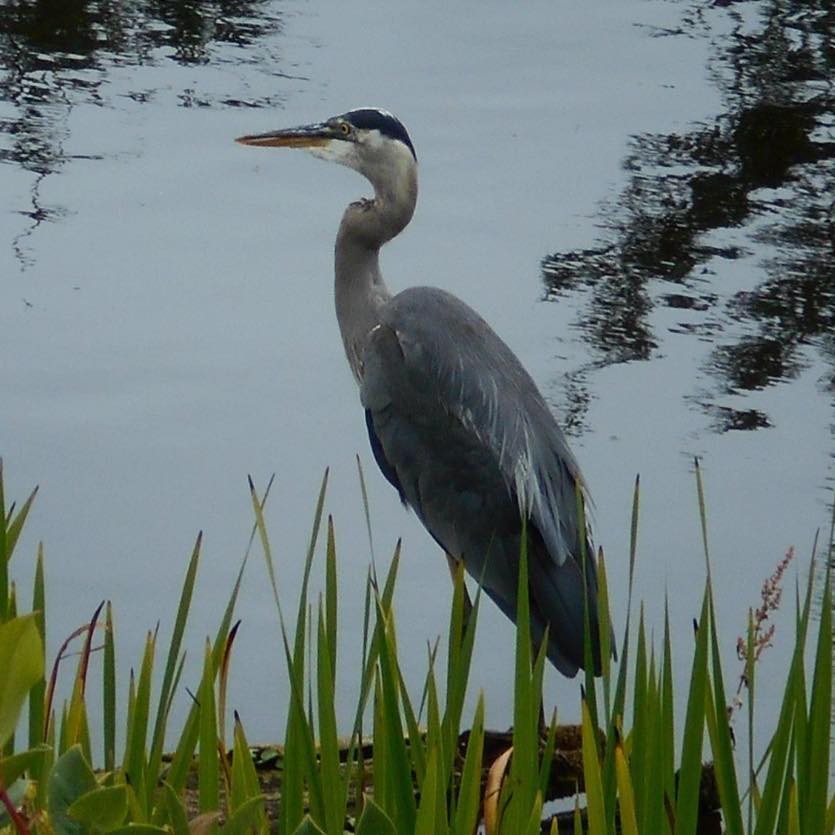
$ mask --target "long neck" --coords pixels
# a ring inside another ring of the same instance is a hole
[[[379,268],[379,250],[383,244],[397,235],[407,225],[413,214],[417,196],[416,177],[412,176],[395,192],[375,187],[375,199],[350,203],[343,216],[335,244],[335,294],[336,312],[346,354],[353,373],[359,383],[361,376],[361,359],[370,331],[380,322],[380,310],[391,297]]]

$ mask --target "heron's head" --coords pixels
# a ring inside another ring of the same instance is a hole
[[[323,122],[261,134],[239,137],[236,141],[242,144],[263,147],[282,147],[303,148],[319,158],[334,161],[354,169],[371,181],[379,195],[401,190],[406,181],[414,181],[416,165],[416,155],[410,137],[400,120],[387,111],[375,108],[359,108],[334,117]]]

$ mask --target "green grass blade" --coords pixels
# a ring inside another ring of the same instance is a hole
[[[44,739],[45,696],[46,688],[46,680],[42,677],[35,684],[29,694],[29,714],[28,718],[29,728],[28,739],[30,748],[34,748],[43,743]],[[32,611],[35,617],[35,621],[41,640],[42,645],[46,646],[45,594],[43,544],[39,542],[37,550],[36,567],[33,591]]]
[[[426,770],[425,777],[421,786],[421,796],[420,803],[417,809],[414,830],[415,835],[439,835],[445,830],[440,830],[437,825],[437,820],[439,811],[437,806],[438,800],[438,784],[440,780],[439,767],[439,747],[433,746],[429,753]]]
[[[130,727],[127,736],[129,743],[125,752],[124,769],[129,780],[145,813],[148,814],[146,775],[146,744],[152,676],[156,637],[154,633],[149,632],[146,637],[145,647],[131,712],[129,718]]]
[[[192,763],[194,752],[198,743],[200,730],[199,715],[199,708],[195,705],[187,717],[166,776],[167,781],[175,792],[180,794],[184,791],[187,779]]]
[[[825,825],[828,783],[824,776],[830,774],[829,759],[831,740],[832,706],[832,617],[831,568],[828,562],[825,574],[818,637],[814,665],[807,734],[808,770],[810,782],[805,801],[800,807],[800,820],[803,832],[821,832]],[[814,575],[814,566],[809,570]]]
[[[5,530],[5,537],[4,548],[5,562],[8,564],[12,557],[21,532],[39,489],[37,485],[24,502],[16,514],[11,517]]]
[[[605,804],[603,794],[602,777],[598,755],[598,747],[597,732],[592,720],[587,701],[582,699],[582,729],[583,771],[587,803],[588,825],[588,835],[606,835],[608,829]]]
[[[647,649],[643,606],[641,606],[639,617],[632,704],[632,718],[633,726],[630,764],[634,784],[638,786],[639,790],[635,798],[637,820],[642,831],[646,829],[648,813],[646,799],[649,782],[646,778],[649,758],[648,745],[649,734]]]
[[[706,504],[705,499],[699,459],[697,456],[694,460],[700,523],[708,584],[712,583],[707,529],[707,521]]]
[[[508,806],[502,819],[511,832],[522,832],[527,824],[532,798],[537,786],[538,726],[538,708],[541,692],[536,694],[533,678],[532,646],[530,634],[530,606],[528,584],[527,530],[523,520],[517,592],[517,605],[513,745],[514,755],[511,762],[511,779],[510,784],[513,788]]]
[[[707,668],[707,657],[709,630],[708,592],[706,587],[696,638],[696,645],[691,672],[688,700],[686,709],[678,790],[676,800],[676,835],[695,835],[698,818],[699,793],[702,769],[702,752],[705,717],[705,699],[708,675]]]
[[[189,829],[186,811],[184,806],[179,796],[167,782],[162,782],[163,796],[163,801],[165,806],[167,821],[169,826],[173,831],[174,835],[189,835]]]
[[[112,606],[109,600],[106,605],[105,618],[104,652],[103,667],[103,729],[104,767],[106,771],[113,771],[115,767],[116,725],[116,675],[114,630]]]
[[[359,455],[356,455],[356,460],[361,493],[364,516],[369,545],[369,549],[372,565],[376,564],[375,563],[373,535],[370,512],[370,507],[364,474]]]
[[[333,690],[334,674],[331,656],[330,638],[322,607],[320,602],[318,624],[317,669],[317,685],[321,779],[324,789],[323,793],[324,807],[324,828],[329,835],[343,835],[347,798],[344,783],[340,771],[340,758]]]
[[[398,832],[412,832],[415,826],[416,808],[411,776],[411,762],[407,751],[400,718],[400,698],[399,694],[396,651],[391,613],[384,610],[382,600],[377,600],[377,618],[382,627],[380,634],[379,654],[382,713],[381,717],[386,743],[386,759],[387,781],[391,788],[390,794],[392,802],[384,807],[395,823]]]
[[[545,742],[540,763],[538,789],[544,798],[547,796],[550,779],[550,775],[556,748],[557,716],[557,711],[554,707],[549,725],[547,730]]]
[[[662,802],[665,806],[672,803],[675,793],[675,746],[674,697],[671,642],[668,599],[665,594],[665,611],[663,653],[663,664],[661,676],[661,727],[660,732],[661,756]]]
[[[614,747],[615,751],[615,767],[617,779],[621,832],[625,835],[638,835],[638,830],[633,789],[629,768],[622,745],[618,742]]]
[[[335,691],[336,683],[337,657],[338,592],[338,587],[336,557],[335,536],[332,516],[329,515],[327,529],[326,562],[325,608],[327,644],[331,667],[331,677],[330,688]]]
[[[481,771],[484,737],[484,694],[480,692],[466,751],[452,827],[453,835],[471,835],[475,830],[478,820],[480,804]]]
[[[231,811],[235,811],[252,798],[261,795],[261,789],[258,777],[249,746],[240,717],[236,713],[234,719],[234,726],[233,735],[234,743],[231,790],[229,807]]]
[[[201,549],[202,531],[197,536],[189,561],[181,592],[174,626],[168,651],[152,736],[151,754],[149,758],[148,771],[149,780],[156,784],[160,771],[167,721],[171,705],[172,687],[189,612],[195,583]]]
[[[217,720],[214,686],[215,672],[212,657],[212,643],[207,639],[204,657],[203,673],[198,696],[199,702],[199,747],[198,770],[198,798],[200,813],[212,812],[219,809],[219,774]]]
[[[733,743],[731,736],[726,707],[727,703],[724,687],[712,595],[710,588],[708,591],[712,672],[713,688],[707,687],[705,709],[708,728],[713,753],[714,771],[723,812],[723,819],[726,835],[743,835],[745,829],[742,817],[741,805],[733,753]]]
[[[477,594],[475,601],[467,613],[467,594],[464,579],[464,566],[461,562],[457,567],[454,583],[454,591],[449,630],[446,701],[443,722],[444,771],[448,775],[453,767],[460,730],[461,717],[469,679],[480,598],[480,588]]]
[[[8,540],[7,531],[9,520],[5,505],[5,500],[3,480],[3,460],[0,456],[0,625],[7,620],[7,614],[9,587],[9,580],[8,565],[10,557],[7,545]]]

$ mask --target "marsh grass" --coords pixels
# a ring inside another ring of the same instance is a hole
[[[277,644],[285,657],[288,710],[279,756],[281,777],[276,799],[265,794],[244,728],[236,714],[227,739],[229,664],[236,636],[235,610],[249,547],[213,639],[206,639],[200,684],[182,728],[170,727],[171,701],[180,690],[184,659],[183,640],[200,560],[202,538],[198,536],[188,561],[170,641],[163,655],[156,631],[147,634],[143,652],[127,682],[117,682],[112,608],[106,603],[65,646],[49,669],[44,662],[46,591],[43,548],[38,546],[31,612],[23,614],[9,567],[36,491],[18,508],[5,505],[0,471],[0,829],[25,833],[277,832],[340,835],[344,832],[471,835],[483,819],[488,834],[557,832],[557,819],[542,821],[558,749],[556,714],[544,730],[539,722],[546,641],[532,649],[527,594],[527,554],[521,552],[512,746],[492,763],[485,763],[484,698],[479,694],[472,717],[463,718],[482,595],[469,606],[462,569],[457,572],[447,634],[446,671],[439,677],[435,647],[430,648],[422,691],[417,699],[405,687],[392,602],[400,559],[399,544],[383,577],[370,569],[366,587],[361,669],[350,671],[360,682],[354,721],[347,742],[338,736],[335,705],[339,603],[336,537],[331,519],[324,516],[327,474],[320,486],[294,619],[283,610],[264,510],[271,484],[260,494],[250,481],[254,539],[264,557],[277,611]],[[818,628],[810,617],[815,570],[795,595],[795,646],[785,679],[780,717],[757,764],[751,737],[744,775],[737,770],[715,618],[701,474],[696,472],[706,571],[705,589],[693,647],[674,648],[680,664],[689,656],[689,687],[684,715],[676,718],[669,619],[666,613],[660,653],[649,645],[642,608],[634,620],[632,591],[637,562],[639,486],[636,480],[630,543],[627,615],[616,665],[609,656],[609,597],[604,556],[597,560],[603,667],[600,680],[587,674],[581,697],[582,775],[567,832],[696,834],[705,819],[699,803],[705,777],[704,758],[711,759],[724,831],[733,835],[818,835],[835,831],[835,801],[829,788],[832,690],[831,566],[823,572]],[[757,637],[753,614],[742,649],[749,706],[749,729],[753,731]],[[57,679],[70,673],[65,651],[78,652],[67,700],[56,705]],[[310,583],[316,553],[324,551],[324,591],[311,600]],[[101,693],[87,692],[90,664],[102,664]],[[89,699],[101,700],[101,727],[90,733]],[[28,701],[27,741],[18,722]],[[156,699],[155,668],[162,658],[163,672]],[[124,727],[124,751],[116,750],[118,725]],[[178,738],[173,752],[163,753],[165,739]],[[91,750],[91,736],[103,740],[101,753]],[[118,702],[117,691],[127,685],[127,701]]]

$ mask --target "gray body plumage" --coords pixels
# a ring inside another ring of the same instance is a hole
[[[361,397],[375,455],[383,471],[447,554],[464,560],[465,567],[506,614],[515,620],[522,518],[527,518],[532,626],[535,641],[540,639],[549,624],[548,657],[561,672],[572,677],[583,663],[583,618],[584,584],[579,560],[584,548],[592,569],[591,542],[580,543],[576,488],[581,473],[563,435],[533,381],[507,346],[472,308],[443,290],[418,286],[399,293],[379,307],[379,322],[371,332],[362,356]],[[596,582],[593,569],[585,575],[588,597],[596,609]]]
[[[382,471],[446,553],[463,564],[508,617],[515,619],[520,547],[524,521],[528,537],[530,603],[534,641],[540,642],[548,626],[548,657],[561,672],[572,677],[584,663],[584,607],[588,604],[595,672],[600,670],[596,579],[591,538],[578,513],[577,494],[587,497],[579,467],[539,390],[514,354],[477,313],[445,290],[417,286],[391,296],[379,271],[379,248],[409,224],[417,199],[417,167],[414,149],[402,124],[387,112],[364,108],[309,127],[241,138],[247,144],[309,147],[316,155],[346,164],[363,174],[374,185],[375,198],[350,204],[342,219],[335,246],[335,296],[337,316],[349,364],[358,383],[372,450]]]

